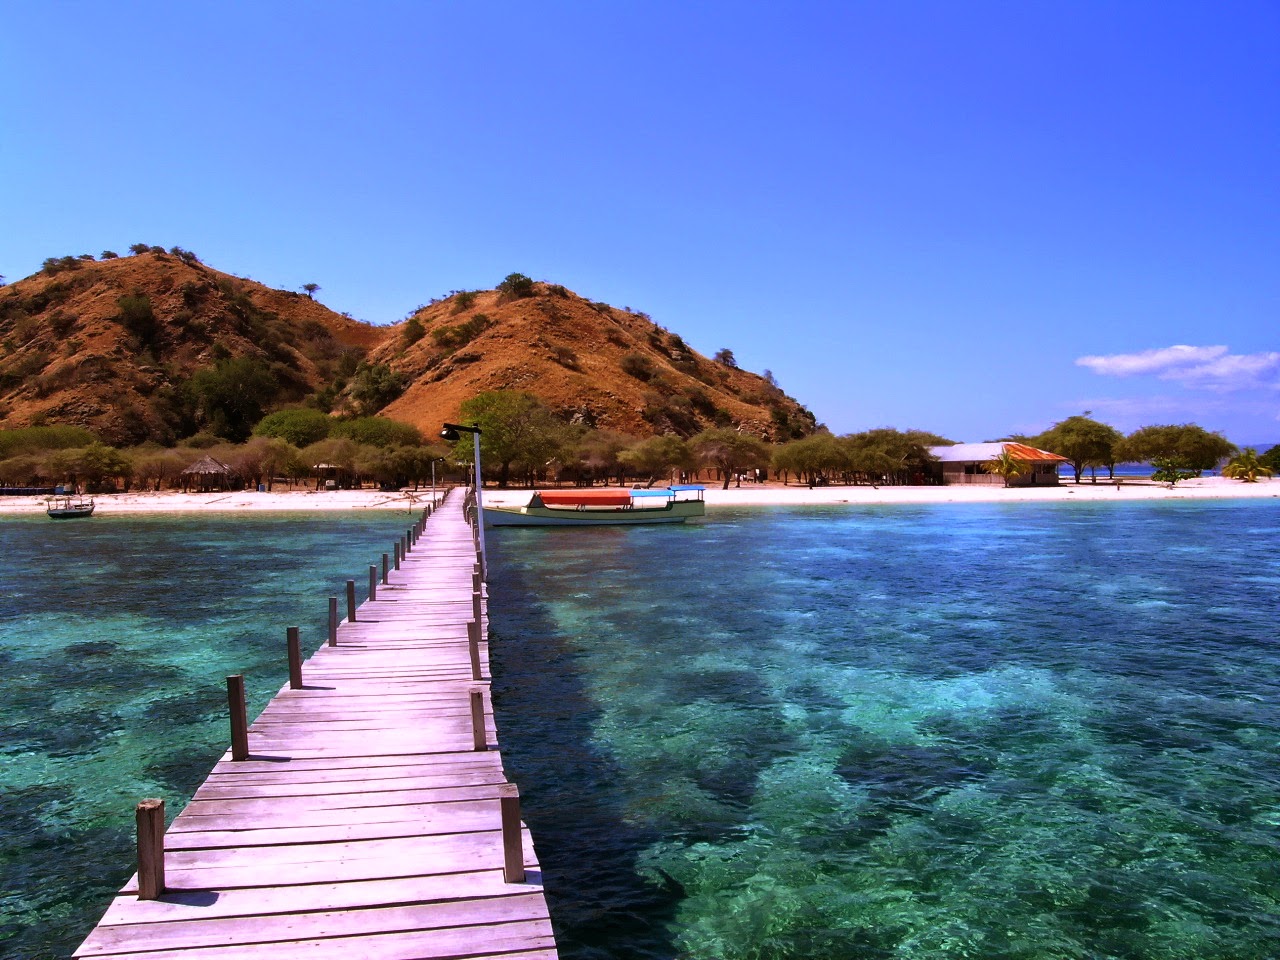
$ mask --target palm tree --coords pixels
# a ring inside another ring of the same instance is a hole
[[[1019,459],[1006,449],[991,459],[983,463],[983,467],[990,473],[1001,476],[1004,481],[1004,486],[1008,487],[1011,480],[1023,475],[1030,466],[1024,461]]]
[[[1257,482],[1258,475],[1270,477],[1274,472],[1260,462],[1254,448],[1246,447],[1243,452],[1234,457],[1222,471],[1224,477],[1240,479],[1244,482],[1249,483]]]

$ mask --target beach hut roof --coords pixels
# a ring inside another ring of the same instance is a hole
[[[1025,462],[1040,462],[1063,463],[1068,462],[1067,458],[1020,443],[1007,442],[967,443],[931,447],[930,452],[941,462],[983,462],[991,460],[1006,452]]]
[[[211,456],[205,456],[191,465],[183,471],[183,475],[230,475],[235,472],[230,466]]]

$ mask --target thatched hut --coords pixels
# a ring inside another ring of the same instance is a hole
[[[207,455],[189,466],[181,473],[183,492],[206,492],[230,490],[236,488],[241,480],[233,468],[211,456]]]

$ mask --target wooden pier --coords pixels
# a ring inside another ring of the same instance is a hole
[[[236,678],[229,678],[233,744],[162,838],[163,812],[139,805],[139,873],[132,877],[73,956],[93,960],[236,960],[303,957],[324,960],[501,957],[511,960],[548,960],[557,956],[533,846],[518,813],[518,796],[504,776],[489,699],[489,673],[474,535],[459,490],[407,534],[368,576],[377,594],[338,624],[333,600],[329,640],[305,663],[295,656],[290,680],[248,730],[235,731]]]

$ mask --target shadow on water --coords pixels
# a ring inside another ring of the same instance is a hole
[[[567,960],[615,960],[619,958],[669,958],[677,953],[668,931],[682,893],[673,880],[665,889],[644,881],[637,868],[637,856],[659,838],[656,832],[631,826],[623,818],[622,774],[613,760],[591,748],[597,711],[586,695],[571,652],[534,593],[522,567],[504,562],[501,545],[490,551],[490,577],[497,599],[490,609],[494,705],[508,776],[521,787],[523,815],[531,830],[545,877],[546,893],[561,956]]]

